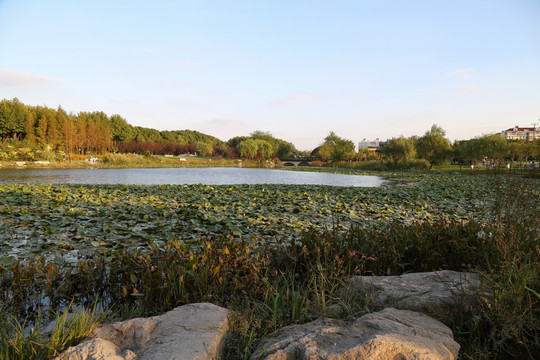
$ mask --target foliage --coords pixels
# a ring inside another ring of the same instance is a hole
[[[318,148],[314,151],[313,155],[325,161],[331,160],[334,162],[339,162],[345,160],[350,160],[355,158],[355,147],[354,143],[350,140],[345,139],[338,136],[333,132],[330,132],[328,136],[324,139],[324,143]]]
[[[237,147],[241,157],[248,159],[255,159],[262,160],[269,159],[274,155],[274,150],[269,142],[263,140],[257,139],[249,138],[239,143]]]
[[[445,131],[440,127],[434,124],[429,131],[428,131],[416,141],[416,149],[419,157],[428,160],[431,166],[443,164],[451,155],[451,146],[449,140],[443,136],[445,136]]]
[[[383,155],[396,164],[406,162],[413,160],[416,156],[416,152],[413,138],[406,138],[402,136],[397,138],[393,138],[389,140],[387,145],[382,148]]]
[[[4,360],[49,359],[57,356],[68,347],[77,344],[86,337],[90,335],[103,319],[103,315],[96,312],[96,303],[92,309],[83,309],[70,313],[73,304],[69,304],[66,310],[59,315],[55,317],[55,325],[50,331],[50,333],[46,333],[42,327],[42,313],[40,313],[34,327],[27,329],[25,323],[21,324],[17,318],[0,314],[0,359]]]
[[[490,134],[488,135],[484,135],[470,140],[466,143],[464,151],[466,157],[471,160],[476,161],[480,161],[484,158],[499,163],[503,161],[507,153],[507,140],[499,134]]]
[[[227,143],[231,147],[236,149],[242,158],[264,160],[276,157],[281,159],[285,159],[293,155],[298,153],[298,150],[289,142],[274,137],[269,132],[257,131],[253,131],[249,137],[241,136],[231,138]]]
[[[17,141],[24,141],[26,147],[48,149],[54,152],[58,150],[70,154],[103,154],[110,151],[133,152],[141,153],[147,151],[157,154],[173,153],[177,155],[184,153],[193,152],[197,143],[205,143],[215,146],[225,145],[222,141],[214,137],[193,130],[171,131],[163,131],[130,125],[119,115],[108,116],[102,112],[80,112],[76,114],[68,114],[60,106],[57,110],[46,107],[24,105],[17,99],[9,100],[5,99],[0,102],[0,137],[2,144],[0,151],[2,158],[7,158],[6,151],[2,148],[8,138]],[[27,155],[23,153],[8,156],[16,160],[23,160]]]
[[[461,309],[456,314],[452,325],[467,359],[517,358],[534,359],[540,351],[540,326],[538,320],[540,316],[540,244],[537,237],[540,232],[540,191],[537,181],[517,179],[505,180],[499,179],[496,184],[498,190],[495,194],[495,199],[492,209],[497,220],[478,233],[478,237],[483,240],[483,246],[490,248],[489,262],[477,269],[483,280],[477,296],[471,299],[464,299]]]
[[[239,142],[238,149],[241,157],[250,159],[254,159],[257,155],[258,151],[258,144],[257,140],[248,138],[240,143]]]
[[[358,188],[300,185],[250,185],[216,186],[192,185],[179,186],[81,185],[0,185],[0,218],[0,231],[7,235],[0,239],[1,260],[43,256],[60,261],[76,261],[75,258],[116,249],[134,249],[152,240],[159,243],[170,239],[173,233],[182,233],[187,238],[198,238],[199,234],[217,235],[228,234],[245,237],[273,238],[283,232],[294,232],[307,227],[322,229],[338,222],[343,230],[353,224],[363,227],[380,227],[397,220],[406,224],[412,220],[467,219],[471,213],[481,217],[485,216],[488,208],[492,179],[470,177],[428,176],[417,174],[415,178],[422,181],[414,186],[395,187],[390,185],[377,188]]]
[[[271,159],[275,151],[271,143],[268,142],[264,140],[255,140],[257,144],[258,151],[257,152],[257,157],[261,160]]]
[[[418,170],[420,171],[429,170],[431,167],[430,163],[423,159],[411,159],[413,160],[395,162],[393,161],[371,161],[349,162],[342,162],[337,165],[341,168],[347,169],[349,168],[363,170],[367,171],[384,172],[390,171],[411,170]]]
[[[526,161],[530,158],[534,158],[535,154],[536,154],[535,149],[535,143],[531,141],[523,140],[515,140],[511,141],[508,141],[508,154],[512,162],[517,160]]]
[[[212,155],[213,151],[213,148],[211,144],[206,143],[202,142],[198,142],[195,147],[195,151],[199,154],[205,157],[208,156]]]

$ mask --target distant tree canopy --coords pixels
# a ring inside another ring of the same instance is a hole
[[[337,162],[345,160],[350,160],[356,157],[355,147],[354,143],[350,140],[345,139],[338,136],[333,132],[330,132],[324,140],[322,144],[312,152],[312,155],[324,161],[332,160],[333,162]]]
[[[292,143],[273,137],[269,132],[259,131],[251,132],[250,136],[240,136],[229,139],[227,143],[230,147],[237,149],[237,150],[241,157],[249,159],[255,159],[264,160],[274,158],[286,159],[299,153]]]
[[[508,147],[508,142],[504,137],[499,134],[489,134],[477,137],[476,137],[466,142],[464,148],[464,154],[466,158],[475,161],[480,161],[485,158],[498,163],[503,161],[507,155]]]
[[[213,155],[215,146],[217,154],[226,155],[231,153],[226,145],[220,139],[193,130],[163,131],[131,125],[119,115],[108,116],[102,112],[80,112],[76,114],[69,114],[59,106],[57,110],[42,106],[27,106],[15,98],[11,100],[3,99],[0,103],[0,140],[4,141],[8,139],[25,142],[28,147],[45,147],[71,154],[100,154],[113,151],[142,153],[147,152],[158,154],[171,154],[194,153],[197,144],[208,144],[204,148],[204,155]]]
[[[406,138],[401,136],[397,138],[393,138],[389,140],[387,145],[382,148],[382,152],[387,158],[395,163],[408,161],[413,160],[416,156],[415,143],[415,139],[412,137]]]
[[[428,131],[416,141],[416,150],[419,157],[430,162],[430,166],[442,164],[450,158],[452,154],[452,148],[449,140],[445,136],[445,131],[440,127],[434,124],[429,131]]]
[[[257,130],[246,136],[239,136],[229,139],[226,143],[215,137],[192,130],[159,131],[155,129],[131,125],[121,116],[116,114],[109,116],[102,111],[68,113],[60,106],[56,109],[43,106],[31,106],[21,103],[17,98],[0,100],[0,160],[58,158],[65,154],[102,154],[110,152],[180,155],[197,153],[203,156],[243,157],[249,159],[264,160],[278,158],[283,160],[298,156],[310,156],[297,150],[292,143],[276,138],[268,132]],[[487,134],[468,140],[455,141],[452,145],[445,136],[445,132],[439,125],[433,125],[422,137],[402,137],[389,139],[376,153],[365,150],[356,153],[353,141],[339,137],[331,131],[321,144],[311,152],[311,157],[326,161],[336,162],[355,159],[370,160],[385,160],[402,164],[419,158],[427,160],[431,166],[442,164],[451,159],[455,163],[476,163],[489,159],[490,164],[507,162],[536,160],[540,151],[540,141],[508,140],[500,134]]]
[[[212,145],[204,142],[197,142],[195,146],[195,151],[199,154],[205,157],[208,156],[212,155],[213,151],[213,149]]]

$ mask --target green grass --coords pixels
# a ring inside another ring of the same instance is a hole
[[[0,329],[0,359],[18,359],[22,360],[35,359],[49,359],[58,356],[62,350],[77,344],[91,333],[103,320],[104,316],[96,312],[96,305],[91,309],[78,310],[74,312],[70,312],[71,308],[71,303],[64,312],[55,317],[54,322],[55,326],[51,326],[50,332],[46,332],[42,327],[43,318],[41,313],[38,314],[38,318],[34,321],[35,326],[31,327],[26,323],[22,323],[15,317],[2,317]]]

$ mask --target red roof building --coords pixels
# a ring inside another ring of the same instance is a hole
[[[521,127],[515,126],[515,127],[502,131],[502,135],[508,140],[527,140],[532,141],[540,138],[540,128],[530,127]]]

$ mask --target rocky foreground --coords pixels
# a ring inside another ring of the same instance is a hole
[[[448,271],[439,272],[408,274],[400,276],[378,277],[357,277],[350,279],[348,289],[342,292],[343,298],[358,295],[369,296],[385,310],[346,320],[324,318],[305,324],[285,327],[260,342],[251,359],[282,360],[307,359],[439,359],[449,360],[457,358],[460,346],[454,341],[451,329],[441,322],[456,303],[457,299],[469,295],[478,282],[473,274]],[[229,310],[207,303],[198,303],[179,307],[160,316],[134,319],[100,326],[91,337],[80,344],[65,351],[56,360],[207,360],[220,358],[229,326]]]

